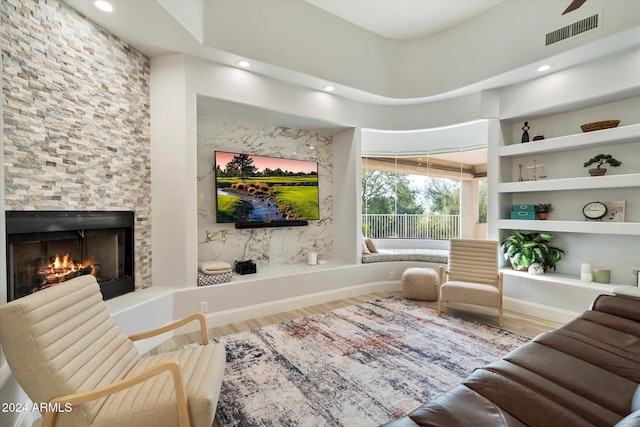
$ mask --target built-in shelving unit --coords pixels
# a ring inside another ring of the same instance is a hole
[[[614,285],[595,285],[579,281],[580,263],[589,262],[596,266],[612,268],[612,280],[620,285],[631,284],[631,269],[640,263],[638,256],[640,248],[640,115],[637,111],[640,99],[633,91],[620,93],[619,99],[608,98],[601,104],[594,100],[586,107],[577,103],[574,110],[565,106],[561,112],[550,107],[547,114],[538,110],[529,118],[526,113],[501,120],[499,140],[495,151],[497,158],[495,172],[498,197],[498,214],[495,224],[500,239],[505,238],[513,229],[528,232],[551,232],[557,237],[551,244],[564,249],[568,252],[559,263],[557,273],[533,276],[526,273],[503,270],[507,275],[518,283],[529,280],[571,286],[591,292],[595,286],[602,292],[612,292]],[[606,201],[625,201],[625,220],[619,222],[587,221],[582,214],[583,205],[593,200]],[[512,205],[534,204],[552,203],[554,210],[548,220],[523,220],[511,219]],[[623,163],[619,168],[609,167],[606,176],[590,177],[582,163],[600,153],[610,154]],[[580,125],[588,122],[614,118],[621,119],[618,127],[590,132],[581,132]],[[544,133],[545,139],[520,143],[524,121],[529,123],[531,140],[537,133]],[[532,175],[533,164],[538,166],[536,180]]]

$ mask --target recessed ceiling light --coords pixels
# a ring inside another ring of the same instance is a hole
[[[98,0],[94,2],[95,6],[102,11],[107,12],[111,12],[113,11],[113,7],[109,2],[102,0]]]
[[[247,68],[251,66],[250,62],[249,62],[245,60],[242,60],[238,62],[238,65],[243,68]]]
[[[322,89],[328,92],[334,91],[335,89],[335,87],[331,85],[327,85]]]
[[[551,65],[546,64],[539,67],[538,67],[537,71],[540,72],[548,71],[551,67]]]

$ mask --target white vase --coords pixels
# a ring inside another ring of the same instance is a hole
[[[312,265],[317,265],[317,253],[315,252],[309,252],[308,255],[308,265],[314,266]]]

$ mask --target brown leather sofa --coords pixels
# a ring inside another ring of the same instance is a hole
[[[640,426],[640,300],[619,296],[601,295],[593,303],[591,309],[560,329],[542,334],[499,360],[475,371],[459,385],[400,419],[386,425],[390,427],[431,426],[453,427],[462,426],[484,427],[517,426],[571,427],[580,426],[612,426],[623,427]]]

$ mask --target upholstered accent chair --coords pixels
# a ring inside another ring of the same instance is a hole
[[[451,239],[450,244],[448,267],[440,266],[440,296],[438,304],[438,313],[441,314],[443,302],[456,302],[497,308],[499,312],[499,325],[503,326],[503,293],[502,289],[503,275],[499,270],[499,255],[498,251],[499,245],[498,241],[490,240],[460,239]]]
[[[92,275],[84,275],[0,306],[0,341],[12,373],[32,401],[38,403],[47,403],[61,410],[43,413],[43,426],[177,426],[210,427],[214,420],[225,363],[225,351],[222,344],[208,342],[204,316],[198,313],[155,330],[129,337],[116,325],[106,308],[98,284]],[[200,321],[202,345],[149,357],[140,357],[132,340],[151,337],[186,324],[191,321]]]

